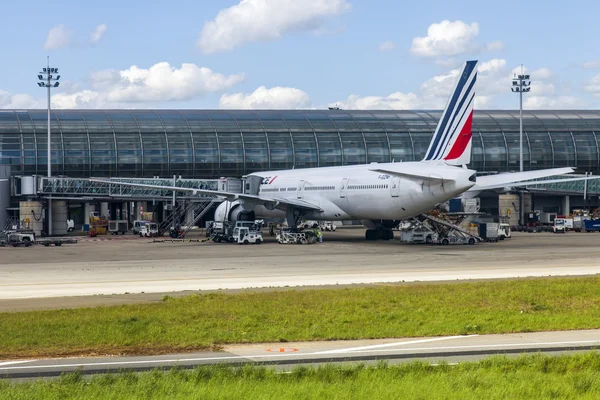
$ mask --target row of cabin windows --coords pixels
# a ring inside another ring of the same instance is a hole
[[[348,189],[362,190],[369,189],[387,189],[389,185],[385,184],[378,184],[376,185],[350,185],[349,184]]]
[[[309,187],[305,187],[305,190],[318,191],[324,191],[331,190],[335,190],[335,186],[318,186],[316,187],[313,186]]]
[[[335,190],[335,186],[311,186],[309,187],[305,187],[304,190],[316,191],[320,191]],[[261,192],[268,192],[291,191],[295,191],[298,189],[295,187],[292,187],[288,188],[261,188]]]
[[[358,190],[379,189],[386,189],[390,186],[387,184],[379,184],[375,185],[349,185],[348,189]],[[303,189],[309,191],[320,191],[335,190],[335,186],[310,186]],[[275,192],[286,191],[286,188],[261,188],[261,192],[265,193],[266,192]],[[295,187],[291,188],[287,188],[287,191],[295,191],[298,189]]]

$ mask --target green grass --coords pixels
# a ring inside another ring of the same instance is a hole
[[[600,277],[554,278],[443,284],[424,284],[372,287],[353,289],[292,290],[250,292],[234,294],[214,293],[177,298],[166,298],[160,303],[91,308],[9,313],[0,313],[0,359],[89,354],[152,354],[213,348],[230,343],[248,343],[451,335],[474,333],[482,334],[600,328]]]
[[[349,366],[296,367],[289,373],[279,373],[271,368],[249,366],[245,367],[205,366],[190,370],[175,369],[163,372],[157,370],[140,374],[126,373],[84,377],[79,373],[70,373],[58,379],[20,383],[0,380],[0,399],[167,399],[205,398],[210,399],[393,399],[554,399],[600,399],[600,356],[596,351],[576,355],[554,357],[539,355],[530,355],[517,358],[493,357],[483,361],[456,365],[443,364],[436,366],[425,363],[402,364],[390,366],[386,364]]]

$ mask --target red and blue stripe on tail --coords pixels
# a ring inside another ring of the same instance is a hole
[[[449,99],[432,139],[423,161],[437,161],[452,165],[466,165],[470,163],[471,155],[472,131],[472,123],[477,72],[477,61],[469,61],[463,66],[453,92]]]

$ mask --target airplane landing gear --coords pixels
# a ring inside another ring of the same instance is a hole
[[[393,240],[394,236],[393,230],[389,229],[368,229],[365,233],[365,239],[368,240]]]

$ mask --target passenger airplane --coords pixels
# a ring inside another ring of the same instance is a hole
[[[236,220],[253,220],[257,218],[286,218],[289,227],[295,227],[301,218],[313,220],[360,220],[367,229],[366,240],[393,239],[393,229],[404,219],[416,216],[431,209],[436,205],[457,197],[471,190],[478,192],[485,190],[524,185],[523,181],[573,172],[573,168],[562,168],[493,175],[476,178],[476,171],[466,167],[471,157],[472,127],[477,61],[468,61],[463,67],[453,92],[449,99],[423,160],[414,162],[387,163],[255,172],[245,176],[245,193],[237,193],[155,185],[150,185],[89,179],[93,181],[130,186],[168,189],[196,194],[215,195],[225,199],[215,210],[215,221]],[[554,181],[541,181],[547,184]]]

